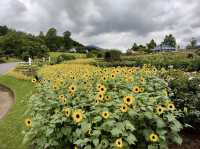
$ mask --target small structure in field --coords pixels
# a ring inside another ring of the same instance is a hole
[[[76,48],[72,48],[68,50],[70,51],[68,52],[77,52]]]
[[[172,46],[168,45],[161,45],[163,44],[157,46],[153,49],[151,50],[154,52],[165,52],[176,51],[176,48]]]

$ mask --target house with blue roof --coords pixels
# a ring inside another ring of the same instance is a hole
[[[154,52],[165,52],[176,51],[176,48],[172,46],[163,44],[157,46],[153,49],[151,50]]]

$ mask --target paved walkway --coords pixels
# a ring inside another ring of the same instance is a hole
[[[2,63],[4,64],[0,64],[0,74],[4,74],[8,72],[8,71],[13,68],[18,64],[16,63]]]

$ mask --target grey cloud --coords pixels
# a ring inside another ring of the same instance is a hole
[[[122,47],[125,49],[129,47],[134,41],[143,42],[147,42],[152,38],[158,39],[158,43],[166,33],[171,33],[175,35],[179,41],[186,42],[184,39],[189,38],[194,36],[199,37],[200,29],[200,21],[199,17],[200,13],[200,5],[199,0],[155,0],[151,1],[147,0],[59,0],[55,1],[45,0],[0,0],[0,24],[6,24],[12,27],[34,33],[38,33],[40,30],[47,31],[48,28],[52,27],[56,27],[60,33],[64,32],[66,30],[70,30],[74,38],[86,44],[98,44],[98,46],[111,47]]]

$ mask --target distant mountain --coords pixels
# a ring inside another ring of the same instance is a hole
[[[86,48],[89,49],[90,49],[103,50],[103,48],[101,48],[95,45],[87,45]]]

